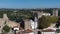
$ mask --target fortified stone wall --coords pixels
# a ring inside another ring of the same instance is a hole
[[[13,27],[21,25],[13,21],[10,21],[7,16],[7,14],[3,14],[3,18],[0,18],[0,34],[2,33],[2,30],[4,26],[4,25],[6,21],[6,23],[9,27]]]

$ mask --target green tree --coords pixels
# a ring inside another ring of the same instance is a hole
[[[49,17],[49,15],[47,18],[50,23],[52,23],[52,24],[57,22],[58,21],[58,17],[54,16]]]
[[[60,25],[60,17],[59,15],[58,20],[55,26],[56,27],[58,28]]]
[[[3,28],[2,32],[7,34],[10,30],[10,27],[6,25],[3,27]]]
[[[50,25],[57,22],[58,18],[53,16],[42,16],[42,17],[38,19],[38,29],[41,29],[49,27]]]

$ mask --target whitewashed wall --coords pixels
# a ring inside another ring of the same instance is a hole
[[[31,20],[29,21],[31,21],[31,25],[32,29],[36,29],[37,27],[37,22],[35,22]]]
[[[60,34],[60,33],[56,33],[59,34]]]
[[[55,34],[55,32],[42,32],[42,34]]]
[[[30,34],[34,34],[34,32],[30,32],[32,33],[28,33]]]

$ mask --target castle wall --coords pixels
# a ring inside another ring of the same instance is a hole
[[[0,34],[2,33],[2,30],[5,24],[6,21],[6,24],[10,27],[19,26],[21,25],[13,21],[10,21],[7,16],[7,14],[3,14],[3,18],[0,18]]]
[[[4,27],[4,22],[3,18],[0,18],[0,33],[2,33],[3,25]]]

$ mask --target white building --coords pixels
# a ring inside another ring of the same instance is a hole
[[[31,20],[31,24],[32,30],[37,29],[37,18],[35,16],[35,21]],[[34,31],[29,34],[37,34],[37,31]]]
[[[45,15],[43,16],[51,16],[51,14],[49,13],[43,13],[43,11],[39,12],[37,12],[38,16],[38,20],[41,16]]]
[[[46,16],[50,16],[52,14],[48,13],[43,13],[42,15]]]
[[[37,22],[35,22],[31,20],[31,25],[32,29],[36,29],[37,27]]]
[[[52,25],[47,28],[45,28],[42,30],[42,34],[56,34],[56,29],[58,28],[55,28],[55,24],[50,24]]]

